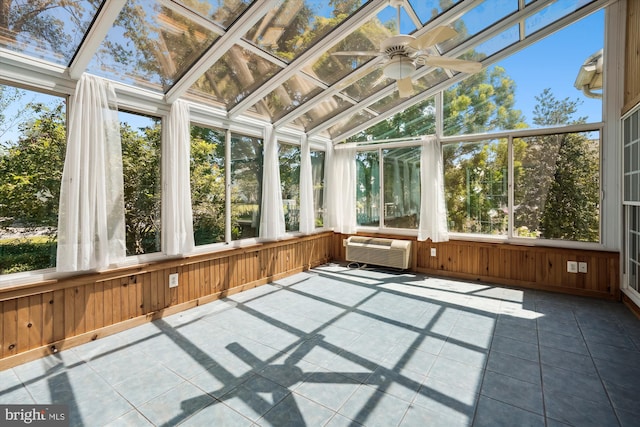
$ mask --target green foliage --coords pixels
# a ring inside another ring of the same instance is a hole
[[[42,269],[56,266],[55,265],[57,245],[54,238],[33,237],[33,238],[6,239],[0,240],[0,274],[7,274]]]
[[[154,120],[154,125],[137,130],[132,129],[128,124],[121,124],[121,135],[124,187],[126,237],[127,255],[156,252],[160,251],[161,208],[160,163],[161,126],[159,120]]]

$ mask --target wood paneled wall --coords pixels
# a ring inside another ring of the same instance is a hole
[[[330,261],[333,233],[328,232],[284,241],[228,250],[100,273],[78,276],[69,279],[49,281],[0,290],[0,370],[30,360],[119,331],[207,302],[247,289],[255,287]],[[179,285],[175,288],[168,287],[170,273],[179,273]]]
[[[634,106],[640,102],[640,1],[636,0],[627,0],[626,28],[625,61],[624,98],[624,103],[623,114],[630,110]]]
[[[441,276],[491,283],[611,299],[620,299],[620,283],[619,252],[581,250],[543,247],[533,247],[503,243],[490,243],[454,240],[441,243],[419,242],[414,238],[394,237],[413,241],[411,262],[413,271]],[[345,249],[342,242],[348,235],[335,234],[332,247],[334,260],[345,260]],[[567,261],[587,262],[587,273],[567,273]],[[436,248],[436,257],[430,256],[430,248]]]

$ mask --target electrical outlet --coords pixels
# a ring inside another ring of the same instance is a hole
[[[178,285],[178,281],[179,275],[178,273],[174,273],[169,275],[169,286],[170,288],[177,287]]]
[[[437,255],[436,256],[437,251],[436,253],[436,248],[432,248],[434,247],[430,248],[430,253],[431,257],[436,257]]]
[[[577,261],[567,261],[567,272],[572,273],[578,273],[578,265]]]
[[[579,262],[578,265],[578,269],[579,273],[587,273],[587,262]]]

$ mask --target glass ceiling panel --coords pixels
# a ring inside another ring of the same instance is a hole
[[[290,62],[306,50],[322,37],[332,30],[362,5],[362,1],[337,0],[285,0],[277,7],[268,12],[245,36],[248,41],[280,58],[285,61]]]
[[[305,130],[309,130],[321,124],[325,121],[344,111],[353,105],[337,96],[333,96],[316,104],[316,106],[300,117],[304,126]]]
[[[189,90],[194,94],[208,98],[224,104],[229,110],[279,71],[280,67],[260,57],[253,53],[235,45],[224,54],[209,70],[205,72]]]
[[[306,78],[295,75],[263,99],[264,103],[267,107],[272,120],[276,121],[300,105],[322,92],[322,88],[318,86]]]
[[[520,41],[519,25],[517,24],[492,38],[480,44],[469,50],[464,54],[460,56],[461,59],[481,61]]]
[[[525,21],[525,36],[528,36],[544,28],[562,18],[578,10],[584,6],[592,2],[588,0],[561,0],[552,3],[532,16],[528,17]]]
[[[218,38],[216,34],[193,22],[171,9],[165,7],[153,0],[128,0],[88,67],[88,72],[136,86],[160,92],[167,90],[202,54]]]
[[[470,10],[453,22],[451,26],[458,32],[458,35],[442,43],[437,45],[440,52],[447,52],[505,17],[518,10],[518,0],[485,0]]]
[[[380,50],[381,42],[391,36],[398,35],[395,9],[388,7],[381,11],[378,15],[361,26],[338,43],[311,64],[304,66],[303,70],[308,74],[314,76],[328,85],[332,85],[375,57]],[[401,27],[408,32],[415,32],[415,27],[408,18],[401,20]],[[372,52],[372,55],[336,55],[337,52]]]
[[[15,0],[11,1],[2,1],[0,5],[0,47],[42,59],[61,65],[69,65],[75,53],[83,39],[101,4],[99,1],[79,0],[71,2],[67,0]]]
[[[373,71],[346,88],[343,92],[358,102],[372,95],[385,87],[394,82],[394,80],[386,77],[383,73],[381,68],[378,68]]]
[[[198,0],[197,2],[191,1],[178,1],[174,0],[198,14],[227,29],[254,1],[246,0]]]
[[[328,129],[329,133],[332,138],[338,136],[342,134],[346,131],[354,128],[370,120],[374,117],[371,113],[362,110],[346,118],[341,120],[336,124]]]
[[[432,20],[461,1],[462,0],[451,0],[447,1],[437,0],[409,0],[410,4],[424,25],[425,24]]]

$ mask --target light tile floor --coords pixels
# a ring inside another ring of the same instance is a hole
[[[72,426],[171,426],[179,424],[191,426],[447,426],[640,426],[640,321],[620,303],[371,269],[349,269],[335,263],[303,273],[11,369],[0,372],[0,403],[67,403]]]

